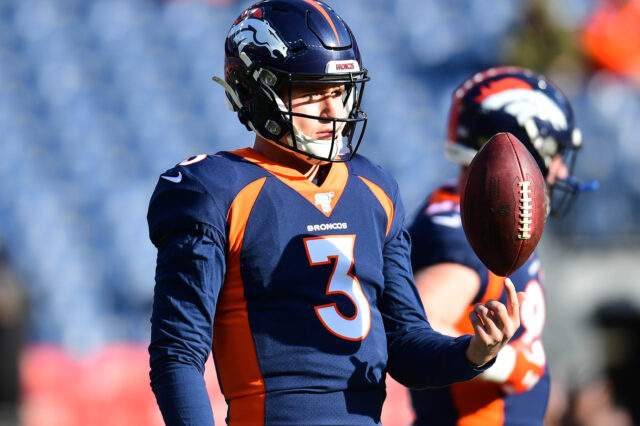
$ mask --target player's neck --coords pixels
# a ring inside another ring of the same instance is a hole
[[[264,139],[258,136],[255,141],[253,149],[260,154],[269,159],[285,166],[295,169],[303,175],[310,181],[319,186],[322,184],[327,175],[331,165],[330,163],[320,164],[309,162],[295,154],[295,153],[272,142]]]

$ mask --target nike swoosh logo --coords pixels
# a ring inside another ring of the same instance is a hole
[[[164,179],[174,183],[178,183],[181,182],[182,178],[182,175],[179,171],[177,176],[169,176],[161,175],[160,177]]]
[[[436,224],[452,228],[458,228],[462,226],[461,220],[460,216],[434,216],[431,218],[432,222],[436,223]]]

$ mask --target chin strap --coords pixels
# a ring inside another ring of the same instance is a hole
[[[212,80],[217,83],[223,87],[228,96],[226,104],[230,110],[235,112],[242,109],[242,105],[237,94],[226,81],[216,76],[212,76]],[[233,104],[227,101],[231,98]]]
[[[291,123],[293,130],[293,134],[289,133],[280,143],[285,143],[290,146],[301,152],[324,157],[329,161],[333,160],[340,152],[343,146],[342,137],[335,137],[335,123],[334,126],[334,138],[333,143],[326,141],[313,138],[300,131],[295,124]],[[241,121],[251,130],[268,140],[273,140],[272,137],[264,137],[255,127],[252,122],[245,117],[246,123],[243,120],[243,111],[244,109],[237,93],[225,80],[213,75],[212,80],[223,87],[228,96],[225,99],[228,109],[239,114]],[[274,91],[268,81],[269,77],[273,75],[268,72],[264,75],[264,84],[260,84],[262,71],[259,69],[254,71],[252,75],[261,88],[276,104],[280,112],[292,120],[290,112],[280,97]],[[250,70],[252,62],[244,52],[241,52],[240,58]],[[333,151],[335,147],[335,154]]]

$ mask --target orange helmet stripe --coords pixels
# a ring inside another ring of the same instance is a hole
[[[302,0],[311,5],[319,11],[325,18],[329,23],[335,35],[338,42],[339,45],[340,43],[340,39],[335,26],[333,22],[327,12],[320,5],[315,2],[311,0]]]

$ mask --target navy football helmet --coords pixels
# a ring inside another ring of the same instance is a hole
[[[574,116],[570,103],[563,93],[544,77],[524,68],[514,67],[496,67],[477,73],[462,83],[454,92],[448,120],[448,132],[445,153],[448,160],[467,166],[481,147],[496,133],[509,132],[516,136],[530,151],[546,178],[552,158],[560,153],[569,172],[569,179],[556,181],[550,189],[551,197],[551,216],[563,216],[569,208],[578,192],[587,188],[573,177],[576,154],[582,146],[581,132],[575,125]]]
[[[324,161],[348,161],[359,147],[366,126],[367,116],[360,108],[365,82],[369,80],[367,70],[363,68],[356,40],[346,23],[328,5],[316,0],[265,0],[256,3],[247,9],[236,19],[228,33],[225,45],[225,79],[212,78],[225,88],[228,106],[237,113],[240,121],[249,129],[266,139],[309,157]],[[346,113],[344,117],[321,117],[291,112],[291,87],[296,84],[344,85],[345,90],[342,98]],[[296,127],[291,119],[295,116],[333,122],[333,140],[320,140],[307,136]],[[282,100],[288,95],[288,103]]]

